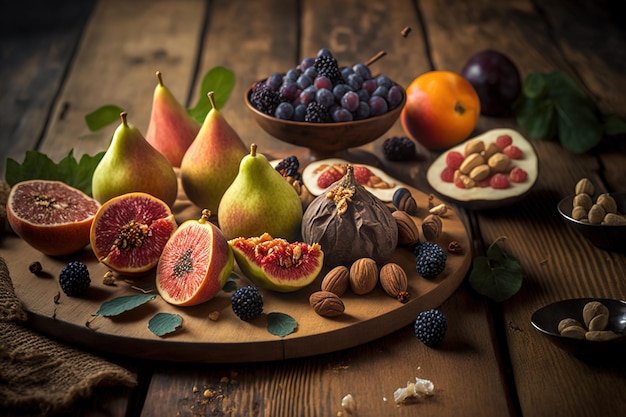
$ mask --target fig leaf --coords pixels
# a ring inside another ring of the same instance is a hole
[[[90,113],[85,116],[85,120],[88,127],[90,131],[94,132],[99,130],[106,126],[120,120],[120,115],[124,110],[118,106],[114,105],[104,105]]]
[[[99,316],[97,315],[108,317],[116,316],[124,312],[134,309],[156,298],[156,294],[135,294],[137,295],[121,296],[103,303],[94,315],[95,316]]]
[[[574,153],[581,154],[590,150],[600,143],[604,136],[626,133],[626,123],[611,119],[607,124],[607,119],[599,110],[591,98],[582,91],[572,79],[564,71],[557,71],[546,73],[536,71],[529,73],[525,80],[522,94],[514,106],[514,110],[517,122],[527,135],[533,139],[546,140],[558,139],[564,148]]]
[[[501,302],[506,300],[518,292],[521,287],[523,279],[523,271],[518,260],[504,252],[497,243],[497,241],[490,245],[485,256],[475,256],[469,278],[469,282],[472,288],[477,292],[497,302]]]
[[[179,314],[159,312],[149,320],[148,327],[151,332],[157,336],[161,337],[171,333],[177,330],[182,324],[183,319]]]
[[[287,314],[274,312],[267,315],[267,328],[268,332],[276,336],[284,337],[294,332],[297,327],[297,323],[295,319]]]
[[[92,174],[105,152],[101,152],[95,155],[91,156],[84,154],[78,162],[73,154],[73,150],[70,150],[67,156],[62,159],[58,164],[53,161],[46,155],[38,151],[27,151],[24,160],[21,164],[11,158],[7,158],[5,178],[10,187],[21,181],[36,179],[61,181],[82,191],[91,196],[91,184]]]
[[[202,124],[206,116],[212,107],[208,96],[208,92],[213,91],[216,108],[221,109],[227,101],[234,87],[235,83],[234,73],[230,70],[224,67],[219,66],[213,68],[206,73],[201,84],[198,101],[194,107],[187,111],[197,122]]]

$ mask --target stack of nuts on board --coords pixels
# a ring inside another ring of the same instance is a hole
[[[598,195],[594,203],[593,196],[595,193],[595,188],[592,182],[587,178],[583,178],[576,183],[575,192],[575,196],[573,200],[572,218],[579,221],[591,224],[614,225],[626,225],[626,217],[622,214],[618,212],[616,202],[612,196],[606,193]]]

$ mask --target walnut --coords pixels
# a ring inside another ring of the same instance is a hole
[[[353,293],[357,295],[364,295],[372,291],[375,287],[378,281],[378,268],[376,262],[370,258],[360,258],[351,265],[350,272],[350,287]]]
[[[327,291],[318,291],[310,294],[309,301],[311,306],[318,315],[325,317],[335,317],[343,314],[345,307],[343,301],[334,293]]]

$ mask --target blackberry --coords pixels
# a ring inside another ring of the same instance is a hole
[[[394,136],[386,139],[383,143],[383,152],[386,158],[391,161],[405,161],[414,159],[416,150],[415,143],[407,137],[403,136]]]
[[[59,281],[62,291],[68,296],[78,296],[84,293],[89,288],[91,281],[89,272],[86,265],[82,262],[78,261],[72,261],[60,271]]]
[[[330,121],[330,117],[327,109],[322,105],[317,102],[313,101],[308,104],[306,108],[305,118],[305,122],[318,123],[324,123]]]
[[[329,50],[324,48],[325,49],[320,50],[314,64],[315,68],[317,71],[318,76],[325,76],[335,85],[344,82],[343,77],[339,68],[337,61]]]
[[[444,337],[447,330],[447,319],[441,311],[436,309],[430,309],[432,310],[423,311],[418,314],[414,326],[416,338],[422,342],[427,346],[431,347],[439,343]]]
[[[266,114],[273,116],[277,107],[280,103],[280,95],[264,82],[257,82],[253,88],[250,97],[250,101],[256,109]]]
[[[302,183],[302,177],[298,170],[299,170],[299,161],[295,155],[291,155],[278,163],[274,168],[284,177],[289,177]]]
[[[242,321],[249,321],[259,316],[263,310],[263,299],[258,289],[251,286],[246,286],[235,291],[231,297],[231,302],[233,311]]]
[[[433,242],[424,242],[414,247],[414,253],[417,259],[416,266],[416,270],[423,278],[432,279],[439,275],[445,268],[447,256],[442,247]]]

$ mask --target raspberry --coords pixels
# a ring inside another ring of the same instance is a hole
[[[235,291],[231,297],[231,303],[233,311],[241,320],[248,321],[257,317],[263,312],[263,299],[258,289],[251,286],[246,286]]]
[[[509,183],[508,179],[506,175],[501,173],[495,173],[490,179],[489,184],[492,188],[497,189],[505,189],[509,187]]]
[[[82,262],[78,261],[72,261],[60,271],[59,283],[64,293],[69,296],[78,296],[84,293],[89,287],[91,282],[89,272],[86,265]]]
[[[485,188],[489,186],[490,178],[489,176],[488,178],[487,178],[483,180],[478,182],[477,184],[479,188]]]
[[[502,150],[508,146],[512,144],[512,139],[510,135],[506,134],[505,135],[501,135],[496,138],[495,144]]]
[[[401,136],[394,136],[386,139],[383,144],[383,153],[388,160],[395,161],[404,161],[414,159],[416,150],[415,143],[407,137]]]
[[[447,319],[443,313],[440,310],[432,309],[431,310],[423,311],[418,314],[414,326],[416,338],[423,342],[427,346],[433,346],[439,343],[444,337],[447,330]]]
[[[464,157],[460,152],[454,151],[450,151],[446,156],[446,165],[451,168],[456,169],[458,169],[461,165],[464,159]]]
[[[374,174],[367,167],[361,166],[354,166],[353,170],[356,181],[361,184],[367,184],[370,178]]]
[[[509,145],[503,149],[503,153],[508,156],[512,159],[519,159],[521,158],[523,154],[520,148],[514,145]]]
[[[455,181],[455,185],[457,188],[466,189],[465,184],[461,178],[460,177]]]
[[[509,174],[509,176],[510,180],[515,183],[520,183],[525,181],[527,177],[527,172],[521,168],[519,167],[514,167]]]
[[[317,180],[317,184],[319,188],[325,189],[338,180],[329,169],[321,173]]]
[[[454,177],[455,169],[450,167],[445,167],[442,172],[440,176],[442,180],[442,181],[450,183],[454,182]]]

